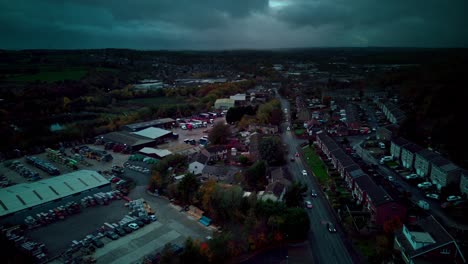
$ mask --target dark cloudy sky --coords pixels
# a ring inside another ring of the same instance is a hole
[[[468,0],[0,0],[0,48],[13,49],[45,48],[49,49],[98,48],[171,49],[227,49],[250,48],[254,49],[299,47],[374,46],[451,47],[468,47],[468,28],[465,16],[468,9]]]

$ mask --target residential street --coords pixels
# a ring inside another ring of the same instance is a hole
[[[298,157],[294,162],[290,162],[289,158],[295,154],[300,144],[305,141],[296,138],[293,131],[287,131],[285,128],[289,125],[285,123],[282,136],[283,142],[288,145],[288,169],[297,181],[304,183],[308,186],[309,190],[317,191],[318,197],[314,198],[309,195],[305,198],[313,203],[313,209],[307,209],[309,215],[311,226],[309,234],[309,244],[313,257],[313,263],[353,263],[353,259],[346,247],[342,239],[343,234],[332,210],[326,198],[320,189],[311,171],[305,167],[304,162]],[[337,228],[338,233],[331,233],[327,230],[326,223],[331,221]],[[289,101],[280,98],[283,110],[285,107],[289,116]],[[308,172],[308,176],[304,176],[301,171],[305,168]]]

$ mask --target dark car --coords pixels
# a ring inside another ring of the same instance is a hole
[[[91,242],[94,246],[98,248],[102,248],[104,245],[104,244],[100,239],[96,238],[95,238],[91,240]]]
[[[134,230],[126,225],[125,225],[121,227],[123,228],[122,229],[128,234],[132,232]]]
[[[327,223],[327,228],[330,233],[332,233],[336,232],[336,230],[333,224],[331,223]]]
[[[116,234],[118,234],[120,236],[124,236],[126,235],[126,231],[121,227],[116,227],[114,230]]]
[[[149,224],[151,221],[149,217],[145,216],[141,217],[138,219],[143,222],[145,224]]]
[[[135,221],[135,222],[139,227],[143,227],[145,224],[143,221],[139,220]]]
[[[112,231],[108,231],[105,235],[109,238],[113,240],[117,240],[119,237],[116,233]]]

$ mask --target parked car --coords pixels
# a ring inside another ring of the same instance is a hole
[[[122,226],[122,229],[128,234],[132,232],[134,230],[127,225],[123,225],[125,226]]]
[[[448,196],[446,200],[449,202],[457,201],[463,199],[459,196]]]
[[[425,189],[432,187],[432,183],[430,182],[422,182],[424,183],[419,183],[417,186],[418,188]]]
[[[306,204],[306,208],[311,209],[313,208],[313,206],[311,202],[310,201],[306,201],[305,204]]]
[[[328,224],[327,222],[327,228],[330,233],[332,233],[336,232],[336,230],[333,224],[329,222]]]
[[[102,248],[104,245],[104,244],[101,240],[97,238],[93,238],[91,241],[91,242],[94,246],[98,248]]]
[[[313,190],[311,192],[311,196],[313,197],[317,197],[317,193]]]
[[[433,193],[429,193],[425,195],[427,196],[425,197],[432,199],[439,200],[439,198],[440,198],[438,194]]]
[[[307,171],[306,170],[302,170],[302,172],[303,176],[307,176]]]
[[[119,237],[116,233],[112,231],[108,231],[107,233],[106,231],[106,236],[111,239],[113,240],[117,240]]]
[[[405,179],[409,180],[412,179],[416,179],[420,177],[416,174],[410,174],[406,176],[405,175]]]
[[[140,227],[142,227],[146,224],[144,222],[140,220],[136,220],[135,223],[136,224]]]
[[[130,223],[129,225],[128,223],[128,227],[129,227],[134,230],[140,229],[139,228],[138,224],[134,223]]]
[[[293,158],[292,156],[290,159],[291,162],[294,162],[295,160],[294,156]]]
[[[151,221],[157,221],[157,217],[154,215],[150,215],[149,218]]]
[[[114,230],[116,234],[118,234],[120,236],[124,236],[126,235],[126,231],[121,227],[116,227]]]

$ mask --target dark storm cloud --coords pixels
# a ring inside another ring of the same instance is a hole
[[[0,48],[20,49],[25,48],[103,48],[107,47],[149,49],[206,49],[261,48],[322,46],[406,46],[437,47],[468,46],[468,33],[463,11],[468,10],[468,1],[462,0],[441,1],[437,0],[261,0],[76,0],[20,0],[16,1],[0,0]]]

